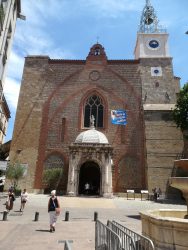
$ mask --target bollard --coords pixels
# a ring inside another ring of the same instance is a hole
[[[37,212],[35,213],[35,217],[34,221],[38,221],[39,219],[39,212]]]
[[[66,211],[65,216],[65,221],[69,221],[69,211]]]
[[[6,211],[4,211],[3,214],[3,221],[7,221],[7,216],[8,212]]]
[[[94,221],[98,220],[98,212],[94,212]]]

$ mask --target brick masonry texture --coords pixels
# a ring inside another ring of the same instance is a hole
[[[35,189],[39,190],[43,188],[41,180],[45,162],[50,156],[56,155],[64,161],[64,173],[61,188],[65,193],[68,176],[69,154],[69,145],[73,143],[80,132],[84,131],[83,124],[83,103],[92,94],[96,94],[102,98],[105,107],[104,114],[104,128],[99,130],[105,134],[113,148],[113,192],[124,192],[128,189],[151,189],[155,186],[160,186],[165,192],[168,178],[170,176],[176,154],[182,151],[182,136],[168,116],[172,112],[152,111],[143,111],[143,97],[147,91],[147,98],[144,103],[164,104],[169,103],[175,103],[178,90],[178,80],[173,76],[171,59],[152,59],[130,60],[109,60],[104,56],[88,56],[86,60],[52,60],[46,56],[26,57],[14,129],[10,155],[10,160],[29,164],[26,178],[21,185],[31,191]],[[110,113],[114,109],[127,109],[127,126],[111,125]],[[151,77],[150,67],[161,65],[164,74],[161,78]],[[171,96],[170,100],[165,99],[166,91]],[[64,119],[63,131],[64,135],[62,140],[62,119]],[[155,81],[159,81],[159,86],[156,90]],[[18,149],[22,150],[18,154]]]

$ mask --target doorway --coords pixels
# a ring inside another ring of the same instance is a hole
[[[79,194],[90,195],[99,195],[100,193],[100,185],[101,181],[100,174],[100,168],[97,163],[90,161],[89,162],[85,162],[81,167],[80,169],[79,180]]]

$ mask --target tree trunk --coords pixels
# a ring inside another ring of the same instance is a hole
[[[183,152],[185,160],[186,159],[188,159],[188,130],[184,130],[183,133],[184,147]]]

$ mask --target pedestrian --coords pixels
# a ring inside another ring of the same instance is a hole
[[[22,212],[24,210],[26,202],[28,201],[28,194],[25,188],[21,194],[21,201],[20,212]]]
[[[14,192],[14,187],[11,185],[8,190],[8,192]]]
[[[0,192],[3,192],[5,183],[5,175],[1,173],[3,172],[0,171]]]
[[[90,186],[88,182],[85,184],[85,194],[87,194],[88,196],[89,192]]]
[[[159,197],[162,193],[161,189],[156,187],[153,189],[152,190],[154,194],[154,201],[156,202]]]
[[[50,232],[54,232],[55,230],[55,226],[57,219],[57,217],[60,213],[60,204],[59,200],[56,195],[56,190],[52,190],[51,192],[51,196],[48,202],[48,209],[50,220]]]
[[[13,190],[10,190],[8,193],[8,195],[6,203],[6,208],[8,212],[13,209],[14,202],[15,200],[15,196]]]

